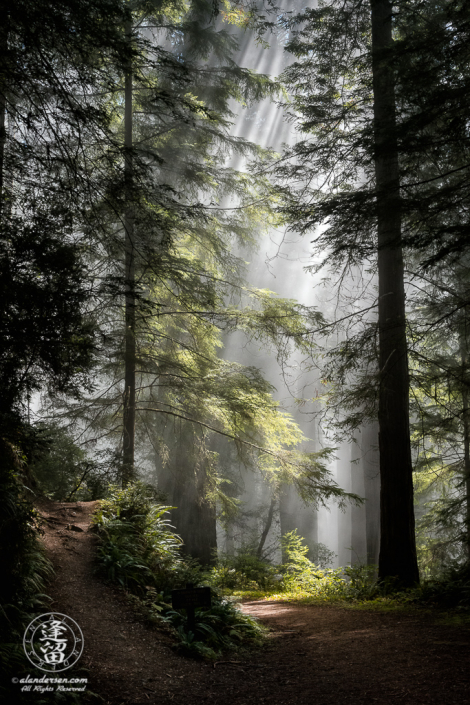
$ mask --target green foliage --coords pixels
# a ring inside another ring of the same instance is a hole
[[[102,501],[94,517],[94,525],[97,529],[100,540],[98,552],[98,565],[102,573],[109,579],[135,592],[143,593],[147,585],[157,586],[163,572],[171,572],[180,561],[179,551],[181,544],[181,539],[171,531],[170,524],[166,516],[170,507],[155,503],[155,493],[152,489],[140,482],[136,482],[123,489],[111,485],[108,499]]]
[[[22,482],[21,464],[13,447],[7,443],[1,441],[1,449],[3,456],[0,467],[0,561],[3,571],[3,578],[0,584],[0,597],[2,605],[14,602],[21,608],[27,604],[31,607],[35,604],[33,596],[39,595],[42,591],[44,577],[51,574],[52,568],[39,547],[38,539],[39,529],[39,517],[26,497],[26,491]],[[12,462],[8,468],[8,461]]]
[[[111,485],[108,499],[102,501],[94,517],[94,525],[98,529],[99,543],[97,558],[99,571],[109,579],[127,589],[131,594],[130,599],[136,607],[151,623],[168,628],[177,641],[176,648],[189,655],[215,657],[221,650],[235,648],[244,643],[253,643],[260,640],[263,630],[250,618],[244,615],[232,604],[213,590],[212,595],[212,607],[207,610],[197,609],[194,632],[188,630],[185,610],[174,610],[171,606],[171,591],[191,583],[196,586],[204,581],[206,576],[198,562],[190,559],[184,561],[180,556],[181,539],[171,531],[171,526],[165,516],[169,508],[155,502],[155,491],[139,481],[121,489]]]
[[[269,590],[279,585],[280,576],[277,568],[258,558],[254,553],[242,548],[234,556],[228,555],[219,556],[216,566],[210,572],[210,584],[223,589],[238,590]]]
[[[216,591],[212,590],[212,606],[208,609],[195,609],[194,632],[188,629],[185,610],[176,611],[171,609],[169,605],[160,603],[156,619],[171,625],[178,639],[176,649],[188,655],[216,658],[221,652],[228,650],[235,650],[245,645],[261,643],[263,635],[265,630],[252,618],[242,613],[233,603],[219,595]]]
[[[84,452],[74,441],[66,430],[57,425],[38,424],[34,427],[40,439],[40,445],[34,453],[29,466],[29,472],[38,483],[40,490],[49,498],[59,501],[87,501],[99,499],[104,489],[104,483],[97,463],[89,460]]]
[[[24,697],[18,692],[18,686],[10,684],[12,676],[18,677],[28,672],[31,668],[22,648],[23,634],[28,624],[47,603],[47,597],[44,593],[45,583],[52,574],[52,565],[45,555],[39,540],[40,524],[38,515],[26,497],[26,491],[24,486],[23,465],[16,449],[2,438],[0,444],[0,564],[2,568],[2,579],[0,583],[0,698],[9,703],[22,702]]]
[[[373,599],[378,595],[387,593],[387,584],[377,584],[377,565],[370,565],[357,564],[344,567],[343,571],[347,581],[347,586],[346,591],[348,599],[359,600],[368,600]]]
[[[470,563],[466,562],[461,566],[444,571],[439,578],[433,579],[426,581],[416,595],[416,601],[439,606],[445,608],[451,608],[470,609]]]
[[[130,285],[134,301],[136,354],[141,378],[137,391],[136,412],[137,464],[158,447],[165,447],[165,460],[157,459],[157,472],[161,480],[168,460],[179,464],[172,474],[181,479],[181,465],[197,466],[198,497],[214,506],[216,500],[227,501],[220,491],[221,465],[214,450],[216,433],[231,441],[242,461],[283,482],[294,482],[303,497],[317,501],[322,496],[341,495],[319,454],[304,454],[295,450],[304,439],[295,421],[273,400],[273,389],[258,370],[220,359],[223,335],[238,330],[248,339],[274,347],[283,364],[294,346],[308,353],[314,348],[310,331],[324,321],[315,309],[244,284],[245,249],[253,244],[259,232],[278,222],[272,208],[277,199],[262,171],[247,164],[268,157],[259,147],[230,134],[232,100],[244,105],[276,93],[278,85],[267,77],[237,66],[234,57],[238,49],[236,38],[216,23],[211,2],[163,3],[152,8],[140,1],[129,6],[132,17],[133,136],[132,164],[135,171],[131,199],[124,185],[123,170],[128,153],[123,150],[123,64],[108,66],[115,80],[104,82],[98,103],[110,116],[109,133],[84,148],[92,155],[87,164],[97,166],[86,177],[96,185],[96,199],[86,209],[86,234],[94,244],[86,252],[100,276],[97,311],[101,330],[99,392],[64,412],[83,418],[89,438],[103,435],[121,447],[123,415],[123,294]],[[135,213],[134,245],[135,284],[126,281],[121,216],[128,207]],[[184,445],[170,424],[191,439]],[[160,41],[166,26],[169,32],[167,44]],[[245,170],[234,169],[234,156]]]
[[[347,601],[368,600],[387,592],[387,588],[378,585],[376,580],[377,566],[356,565],[333,569],[327,568],[335,555],[322,544],[316,544],[313,549],[308,547],[302,537],[294,530],[284,535],[281,540],[285,560],[283,564],[274,566],[258,558],[246,548],[241,550],[234,556],[222,556],[210,573],[211,584],[237,596],[253,599],[268,599],[291,600],[306,599],[312,601]],[[317,554],[323,562],[322,566],[308,558],[309,552]]]
[[[353,565],[342,568],[331,569],[321,568],[310,560],[307,556],[309,548],[295,530],[283,535],[282,540],[283,550],[286,556],[286,560],[282,568],[284,575],[283,583],[285,592],[305,594],[321,599],[345,599],[349,600],[366,599],[376,595],[378,590],[376,578],[376,566]]]
[[[284,535],[281,540],[283,551],[286,557],[283,567],[283,586],[288,592],[305,591],[316,595],[323,594],[327,597],[331,594],[336,594],[343,589],[344,581],[341,569],[329,570],[324,570],[309,560],[307,556],[309,549],[302,538],[298,534],[296,529]]]

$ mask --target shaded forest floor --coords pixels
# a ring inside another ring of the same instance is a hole
[[[80,664],[89,670],[89,689],[101,696],[107,705],[174,704],[253,705],[260,702],[281,705],[338,705],[362,703],[425,705],[470,704],[470,624],[453,626],[444,623],[431,611],[384,612],[348,609],[334,606],[303,605],[269,602],[250,602],[242,605],[245,612],[260,619],[270,630],[265,647],[249,653],[230,655],[215,663],[191,660],[178,655],[171,648],[172,639],[164,633],[147,627],[137,619],[121,592],[103,584],[93,573],[94,536],[88,529],[94,503],[61,504],[43,501],[40,510],[46,521],[44,541],[57,575],[48,592],[54,598],[50,609],[67,614],[79,624],[84,634],[85,648]]]

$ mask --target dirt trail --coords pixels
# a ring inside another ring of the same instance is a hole
[[[380,704],[439,705],[470,704],[470,625],[459,627],[439,625],[424,613],[393,614],[347,610],[334,607],[301,606],[269,602],[251,602],[243,606],[244,611],[261,619],[271,630],[267,646],[248,657],[230,655],[216,665],[183,658],[172,652],[170,638],[139,623],[118,591],[104,585],[94,576],[92,560],[94,538],[88,527],[94,503],[61,504],[43,501],[40,511],[47,520],[45,543],[56,569],[56,577],[49,591],[53,598],[52,609],[65,613],[77,621],[84,633],[85,647],[80,664],[89,668],[89,687],[109,705],[171,704],[176,705],[196,705],[202,702],[217,705],[253,705],[259,703],[282,705],[340,705],[374,703]]]

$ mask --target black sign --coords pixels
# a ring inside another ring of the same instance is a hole
[[[172,608],[177,609],[186,608],[184,609],[192,608],[192,609],[201,607],[210,608],[211,606],[211,591],[210,587],[202,587],[200,588],[193,588],[177,589],[172,591]]]

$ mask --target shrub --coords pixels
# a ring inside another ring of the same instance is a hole
[[[441,577],[427,581],[419,589],[416,596],[417,601],[432,603],[445,608],[451,607],[457,607],[466,609],[470,609],[470,563],[467,562],[458,567],[449,569],[442,573]]]
[[[376,578],[376,566],[357,565],[334,569],[324,569],[310,561],[307,556],[309,550],[302,539],[295,530],[283,536],[282,541],[283,550],[287,558],[286,563],[280,568],[284,574],[283,584],[286,591],[291,592],[307,592],[310,596],[329,599],[333,598],[348,599],[368,599],[377,595],[378,589]]]
[[[95,512],[93,523],[99,533],[98,565],[101,572],[109,579],[135,592],[143,593],[147,585],[157,586],[162,573],[174,570],[181,561],[179,552],[182,542],[179,536],[174,533],[167,517],[170,507],[154,503],[154,491],[139,481],[123,489],[114,486],[110,487],[108,499],[100,501],[99,509]]]
[[[175,648],[179,651],[188,655],[216,658],[223,650],[236,650],[242,645],[260,643],[263,638],[265,630],[252,618],[244,614],[232,603],[220,595],[216,590],[212,590],[212,608],[195,610],[194,631],[188,628],[186,610],[174,610],[171,606],[171,591],[168,587],[160,592],[150,588],[145,599],[140,599],[137,605],[148,620],[155,624],[169,628],[177,640]]]
[[[279,572],[277,568],[260,559],[246,548],[242,548],[235,556],[225,555],[220,557],[217,564],[210,572],[210,578],[211,584],[217,587],[228,589],[237,589],[241,590],[250,589],[270,589],[279,584]]]
[[[283,582],[285,590],[290,592],[305,591],[315,595],[321,595],[330,596],[344,591],[345,583],[341,568],[335,569],[322,569],[307,558],[309,548],[295,530],[284,535],[281,540],[283,552],[286,557],[286,561],[281,568],[284,577]]]
[[[0,583],[0,700],[11,705],[20,705],[30,700],[29,694],[21,692],[17,684],[12,684],[12,677],[20,678],[32,671],[23,649],[23,637],[25,629],[35,616],[47,609],[48,599],[44,592],[46,582],[53,574],[52,564],[46,556],[40,541],[40,517],[27,498],[29,492],[24,483],[27,478],[25,460],[10,442],[0,437],[0,564],[2,568],[2,579]],[[54,693],[48,702],[55,703],[64,702],[60,694]],[[70,703],[77,703],[79,699],[72,694]],[[39,696],[37,703],[45,703],[44,699]]]
[[[295,530],[284,535],[281,540],[282,551],[286,562],[277,566],[261,560],[249,549],[243,548],[234,556],[223,555],[209,574],[211,584],[224,590],[241,591],[251,593],[275,593],[277,597],[283,594],[322,599],[369,599],[377,595],[376,566],[353,565],[345,568],[329,569],[325,566],[330,564],[335,554],[322,544],[315,544],[316,554],[323,564],[316,563],[309,558],[313,552]]]
[[[195,626],[193,631],[188,629],[186,610],[173,610],[171,603],[171,590],[191,583],[196,587],[208,578],[199,563],[192,559],[182,559],[179,551],[182,541],[173,531],[166,516],[169,507],[157,504],[153,490],[139,481],[122,490],[112,485],[107,499],[102,501],[94,517],[94,524],[98,531],[99,543],[97,558],[99,570],[109,579],[128,589],[134,606],[151,622],[167,627],[177,639],[176,647],[185,653],[192,655],[215,657],[222,649],[236,648],[243,643],[259,641],[264,630],[252,619],[244,615],[232,604],[220,595],[216,590],[212,590],[212,608],[195,610]]]

